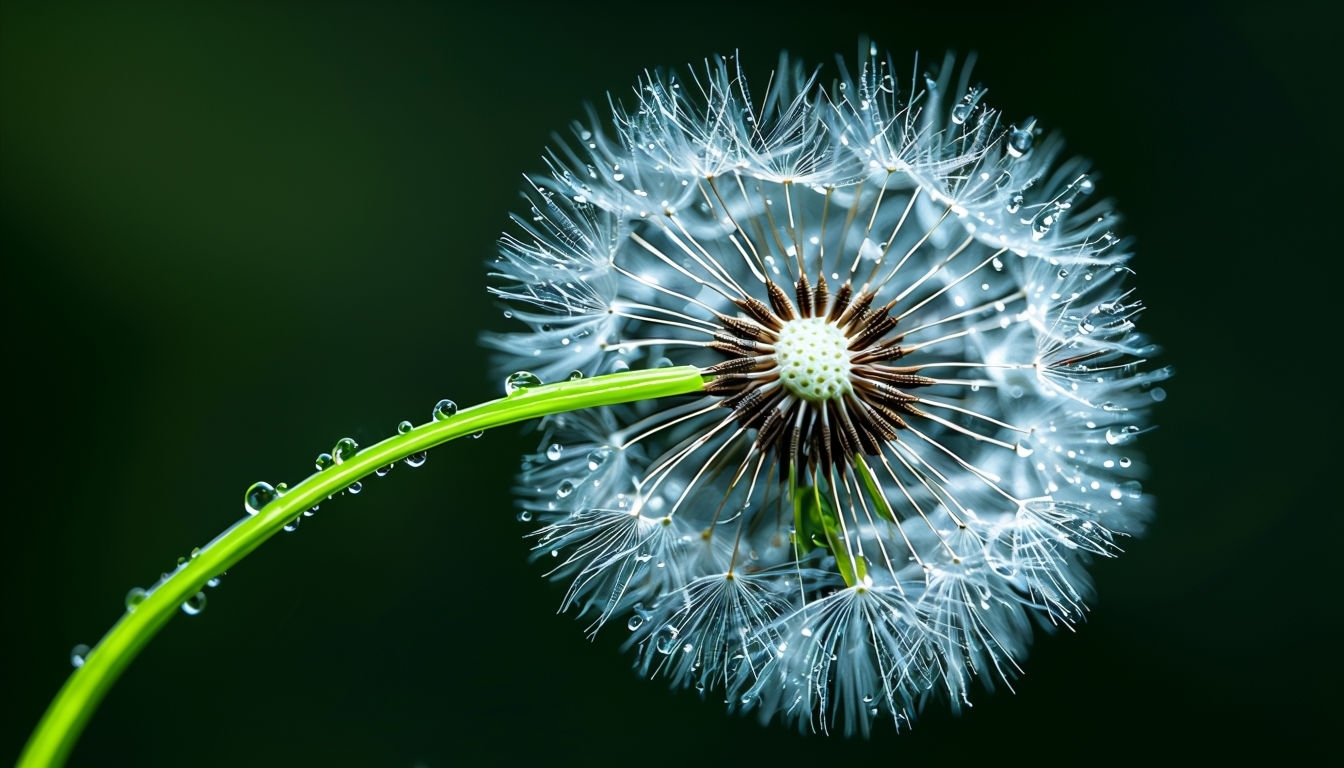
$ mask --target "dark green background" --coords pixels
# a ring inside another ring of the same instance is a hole
[[[1340,409],[1319,368],[1337,364],[1334,214],[1311,210],[1336,187],[1338,130],[1316,66],[1324,27],[1307,18],[1214,7],[1171,15],[1021,3],[987,16],[833,2],[742,11],[675,3],[440,6],[434,5],[55,5],[6,2],[0,12],[0,222],[5,350],[4,630],[0,758],[13,755],[68,671],[68,649],[95,641],[121,611],[122,598],[241,516],[241,493],[253,480],[295,481],[342,435],[371,444],[404,418],[423,422],[438,397],[469,404],[500,394],[475,336],[503,321],[483,291],[484,262],[547,142],[609,90],[624,97],[644,67],[675,65],[738,48],[761,85],[781,47],[826,66],[869,33],[898,57],[975,49],[992,104],[1066,130],[1073,149],[1096,159],[1102,190],[1119,198],[1140,245],[1136,285],[1150,309],[1142,320],[1179,371],[1147,446],[1160,513],[1149,535],[1095,570],[1100,596],[1077,633],[1039,639],[1015,694],[982,694],[960,719],[935,704],[910,733],[865,741],[813,737],[723,714],[721,704],[638,679],[618,650],[620,630],[590,645],[528,556],[510,501],[511,472],[533,440],[512,429],[434,451],[425,467],[367,481],[362,496],[329,502],[296,533],[279,537],[229,572],[201,617],[175,619],[110,693],[73,756],[74,765],[447,765],[459,763],[846,765],[1156,759],[1172,753],[1244,756],[1320,745],[1337,712],[1337,569],[1338,449],[1323,447]]]

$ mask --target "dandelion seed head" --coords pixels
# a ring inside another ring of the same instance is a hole
[[[1143,307],[1126,283],[1132,242],[1115,232],[1120,217],[1096,189],[1087,162],[1064,156],[1063,141],[1029,116],[1009,119],[992,106],[986,89],[951,55],[904,81],[874,47],[853,72],[843,62],[833,82],[785,56],[760,90],[751,89],[735,57],[719,57],[677,73],[645,72],[631,99],[612,98],[610,123],[592,111],[523,190],[526,202],[491,269],[491,290],[507,309],[511,330],[486,335],[502,373],[525,368],[546,381],[671,364],[698,365],[708,378],[704,394],[553,416],[542,421],[540,450],[524,458],[516,496],[536,526],[530,539],[549,576],[567,585],[561,606],[585,617],[589,632],[625,632],[639,672],[727,700],[729,708],[819,731],[868,734],[881,719],[904,728],[930,699],[961,708],[978,689],[1012,686],[1036,628],[1076,624],[1087,612],[1089,560],[1119,554],[1121,537],[1138,533],[1151,512],[1138,445],[1170,369],[1148,363],[1158,350],[1136,327]]]

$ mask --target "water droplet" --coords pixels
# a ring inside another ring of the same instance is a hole
[[[665,357],[659,357],[654,363],[654,368],[670,368],[674,365],[670,358],[663,356]]]
[[[79,668],[83,666],[91,650],[90,646],[81,643],[76,645],[71,649],[70,656],[70,662],[72,667]]]
[[[250,515],[255,515],[269,503],[279,496],[274,487],[263,481],[258,481],[248,488],[245,494],[245,511]]]
[[[536,375],[526,371],[519,371],[507,376],[505,383],[505,391],[506,395],[511,395],[524,389],[541,385],[541,380]]]
[[[1121,468],[1128,468],[1132,465],[1132,461],[1127,457],[1120,458],[1118,463]]]
[[[519,522],[530,522],[533,517],[533,513],[529,510],[524,509],[518,512],[516,516]]]
[[[484,430],[480,430],[470,436],[471,439],[478,439],[484,435]]]
[[[565,498],[572,494],[575,489],[574,484],[568,480],[564,480],[558,486],[556,494],[558,498]]]
[[[1036,119],[1032,117],[1027,120],[1025,125],[1021,128],[1015,126],[1010,129],[1007,139],[1007,150],[1010,156],[1017,158],[1025,155],[1032,148]]]
[[[206,581],[206,586],[210,588],[216,588],[220,585],[221,581],[221,576],[216,576]]]
[[[578,370],[573,370],[568,374],[567,379],[569,381],[577,381],[582,379],[583,375],[582,371]]]
[[[285,524],[282,528],[284,532],[295,532],[299,527],[302,517],[303,516],[299,516]]]
[[[413,425],[410,421],[404,420],[397,425],[397,434],[408,434],[413,429]]]
[[[1108,444],[1113,445],[1119,445],[1127,442],[1140,432],[1140,428],[1135,425],[1130,425],[1117,428],[1113,427],[1108,429],[1105,434],[1105,439]]]
[[[315,467],[318,471],[322,471],[335,464],[335,462],[331,454],[322,451],[315,459]]]
[[[658,652],[665,655],[670,654],[676,646],[677,629],[670,625],[665,625],[657,631],[655,639],[655,647]]]
[[[408,466],[414,468],[422,466],[427,459],[427,452],[421,451],[407,456],[403,459],[403,463]]]
[[[205,609],[207,602],[207,598],[205,592],[198,592],[197,594],[189,598],[181,604],[181,609],[186,615],[193,616],[200,614]]]
[[[133,611],[147,598],[148,594],[143,588],[133,587],[127,593],[124,600],[125,607],[127,611]]]
[[[358,449],[358,444],[351,438],[346,437],[338,440],[331,452],[333,458],[336,464],[340,464],[349,459],[354,457]]]
[[[1016,444],[1015,449],[1016,454],[1020,457],[1030,457],[1034,451],[1033,448],[1020,442]]]
[[[458,407],[456,403],[449,399],[442,399],[437,402],[432,411],[432,416],[435,421],[444,421],[456,415],[458,411]]]
[[[589,471],[597,471],[608,460],[612,453],[612,449],[607,446],[603,446],[590,451],[587,457],[588,467]]]
[[[395,464],[388,464],[390,465],[381,466],[376,468],[374,474],[378,477],[385,477],[394,468]]]
[[[987,89],[977,86],[969,89],[967,93],[959,103],[952,108],[951,113],[951,119],[954,124],[961,125],[970,117],[979,101],[983,96]]]
[[[637,614],[630,617],[627,623],[627,628],[631,631],[637,630],[644,624],[644,618]]]
[[[563,446],[557,443],[553,443],[547,448],[546,453],[547,458],[551,461],[556,461],[560,459],[563,453]]]
[[[347,488],[347,490],[350,494],[355,495],[361,492],[363,488],[362,482],[358,481],[354,481]]]

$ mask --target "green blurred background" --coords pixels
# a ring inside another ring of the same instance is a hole
[[[1147,447],[1160,517],[1123,559],[1098,565],[1094,616],[1075,633],[1039,639],[1015,694],[984,695],[959,719],[935,704],[909,733],[864,741],[814,737],[724,714],[722,704],[637,678],[613,633],[590,644],[528,555],[510,500],[511,473],[535,439],[512,429],[434,451],[423,469],[400,468],[271,542],[228,573],[200,617],[175,619],[110,693],[73,756],[72,765],[283,765],[434,766],[481,763],[667,764],[1061,762],[1250,754],[1319,745],[1338,711],[1337,619],[1326,557],[1335,547],[1337,454],[1314,437],[1339,417],[1335,389],[1318,382],[1326,303],[1339,246],[1316,232],[1310,199],[1335,184],[1310,153],[1334,156],[1335,128],[1323,122],[1310,59],[1326,28],[1288,13],[1194,6],[1171,16],[1017,3],[989,16],[828,4],[737,10],[682,4],[265,4],[4,3],[0,8],[0,235],[6,368],[3,687],[0,758],[13,755],[68,672],[71,646],[95,642],[121,611],[122,598],[241,516],[241,493],[254,480],[298,481],[340,436],[374,443],[403,419],[423,421],[441,396],[468,405],[500,394],[475,336],[503,320],[484,292],[484,266],[546,144],[609,90],[624,98],[641,72],[737,49],[761,85],[782,47],[815,64],[853,57],[864,32],[907,62],[914,52],[979,51],[978,74],[1010,119],[1034,114],[1098,163],[1101,189],[1119,199],[1140,245],[1135,285],[1150,308],[1142,322],[1178,370]]]

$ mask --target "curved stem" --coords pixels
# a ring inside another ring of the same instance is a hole
[[[126,612],[89,653],[55,696],[20,756],[17,768],[53,768],[63,764],[99,702],[136,655],[188,600],[202,590],[206,582],[224,572],[305,511],[379,468],[467,434],[559,412],[702,391],[704,378],[696,367],[685,366],[621,373],[522,389],[508,396],[460,411],[450,418],[421,425],[408,432],[390,437],[306,478],[257,512],[231,526],[150,590],[141,602]]]

